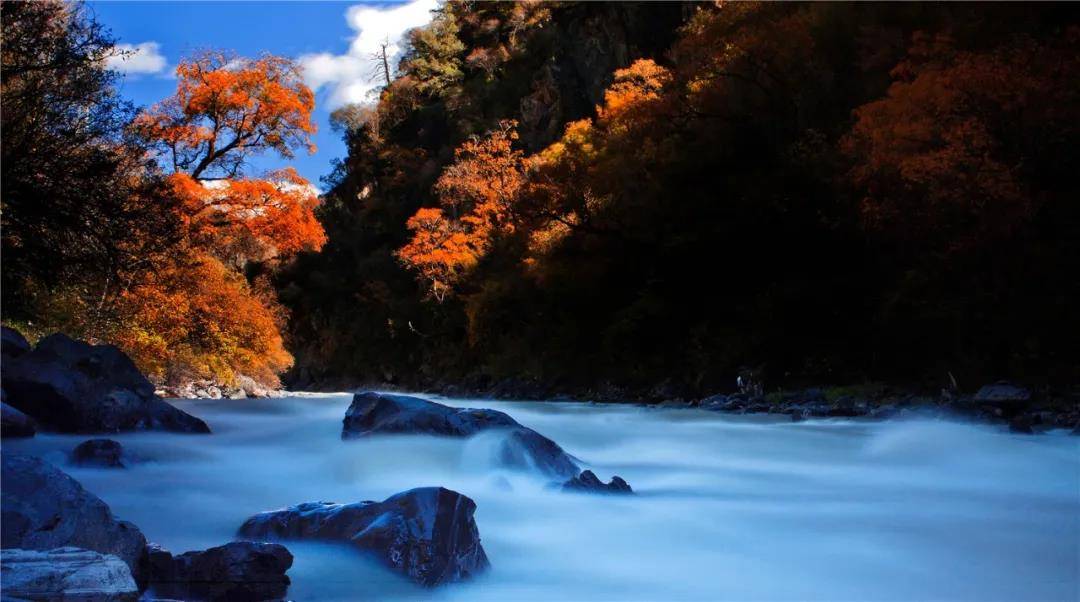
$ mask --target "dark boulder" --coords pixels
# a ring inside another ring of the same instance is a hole
[[[147,550],[147,569],[150,586],[154,596],[191,600],[256,602],[283,599],[291,581],[286,573],[293,563],[293,555],[281,544],[240,541],[200,551],[194,551],[175,556],[159,546],[151,544]]]
[[[513,468],[538,471],[543,474],[556,477],[562,477],[576,473],[579,469],[577,465],[563,449],[553,441],[526,427],[519,427],[507,431],[498,449],[499,460],[502,465]]]
[[[343,421],[342,439],[350,439],[383,433],[437,435],[453,437],[467,437],[486,431],[504,431],[506,435],[499,450],[499,457],[505,464],[520,468],[534,468],[547,475],[565,478],[576,475],[579,469],[573,459],[553,441],[522,425],[505,413],[489,409],[467,409],[454,408],[411,396],[365,392],[356,393]]]
[[[1027,389],[1005,381],[1000,381],[994,384],[984,386],[980,388],[973,398],[973,401],[980,404],[1009,407],[1016,407],[1026,405],[1032,398],[1031,392]]]
[[[31,346],[22,334],[11,328],[4,326],[0,328],[0,354],[3,360],[11,359],[22,355],[30,351]]]
[[[590,469],[585,471],[562,484],[562,490],[567,491],[609,494],[632,494],[633,492],[628,483],[619,476],[613,476],[611,482],[606,484],[599,479]]]
[[[0,547],[36,550],[47,550],[69,546],[117,556],[127,564],[137,582],[141,582],[141,570],[146,544],[144,535],[130,522],[116,520],[107,505],[65,473],[36,457],[4,453],[1,460],[3,488],[0,497]]]
[[[242,538],[279,540],[300,539],[345,541],[371,553],[385,565],[424,586],[433,586],[467,579],[487,569],[489,562],[481,544],[479,532],[474,517],[475,503],[465,495],[440,487],[429,487],[410,490],[393,496],[382,502],[363,502],[344,505],[326,502],[309,502],[281,510],[266,512],[251,517],[240,527],[239,534]]]
[[[119,442],[108,439],[91,439],[82,443],[75,448],[70,457],[72,464],[84,467],[125,468],[124,457],[124,450]]]
[[[209,429],[203,421],[184,412],[155,396],[153,386],[122,351],[111,345],[92,345],[72,339],[62,334],[55,334],[41,340],[33,350],[5,362],[3,378],[9,404],[32,417],[42,426],[62,432],[113,432],[133,430],[161,430],[197,433],[208,433]]]
[[[24,413],[6,403],[0,402],[0,436],[7,438],[12,437],[32,437],[36,432],[36,426],[34,421]]]
[[[117,557],[74,547],[63,547],[46,551],[18,549],[5,549],[0,552],[0,578],[3,584],[3,600],[46,600],[92,602],[133,602],[138,599],[139,591],[128,566]]]

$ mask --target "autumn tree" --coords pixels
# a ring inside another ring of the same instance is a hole
[[[843,146],[855,164],[848,177],[861,194],[859,208],[863,224],[870,230],[909,245],[929,245],[937,252],[993,244],[1017,231],[1039,211],[1039,204],[1055,199],[1045,188],[1062,177],[1062,162],[1070,151],[1066,141],[1076,139],[1080,91],[1074,83],[1080,75],[1080,62],[1076,61],[1080,30],[1074,27],[1050,44],[1022,36],[987,52],[960,51],[948,34],[916,34],[908,56],[891,71],[895,80],[885,97],[855,109],[855,123]]]
[[[5,3],[0,13],[2,24],[2,124],[0,196],[3,243],[3,306],[6,318],[33,322],[94,338],[107,334],[111,303],[137,270],[154,267],[177,237],[177,228],[167,212],[160,211],[164,201],[145,187],[155,170],[145,159],[145,149],[124,136],[124,129],[134,110],[118,96],[115,86],[118,74],[105,69],[105,60],[115,55],[114,40],[82,4],[56,1]],[[59,314],[47,309],[65,307]]]
[[[290,159],[298,147],[314,151],[310,138],[316,127],[310,118],[314,105],[313,93],[303,84],[298,67],[290,60],[270,55],[251,60],[216,51],[206,51],[180,63],[176,70],[179,79],[176,94],[136,117],[133,130],[158,148],[174,172],[168,179],[181,202],[183,218],[195,237],[234,261],[246,258],[264,260],[280,254],[287,256],[302,250],[318,250],[326,239],[313,213],[318,198],[306,181],[290,169],[255,180],[242,177],[247,160],[254,154],[271,151]],[[251,249],[251,254],[236,252]]]
[[[248,59],[217,51],[205,51],[179,63],[177,93],[136,117],[132,131],[158,150],[163,163],[173,171],[165,178],[164,189],[186,234],[186,248],[177,257],[177,264],[133,288],[123,301],[132,328],[123,339],[156,374],[169,380],[195,377],[231,383],[241,374],[274,386],[278,373],[291,363],[279,333],[281,309],[265,285],[253,286],[240,273],[249,263],[276,264],[303,251],[319,250],[325,241],[325,233],[314,212],[319,200],[315,191],[294,169],[286,168],[253,179],[244,173],[250,157],[268,151],[290,159],[298,148],[314,151],[310,138],[316,127],[310,118],[315,102],[294,61],[270,55]],[[153,363],[156,352],[164,352],[168,359],[164,367]],[[163,304],[176,306],[176,312],[162,313]]]
[[[490,248],[496,236],[512,232],[514,205],[525,181],[523,155],[511,146],[516,139],[515,122],[507,121],[484,137],[469,140],[455,151],[455,162],[444,170],[434,188],[440,207],[422,208],[406,223],[414,238],[397,253],[405,265],[415,270],[428,285],[431,295],[441,301]]]

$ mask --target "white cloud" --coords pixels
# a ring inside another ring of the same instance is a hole
[[[166,68],[167,60],[160,52],[160,43],[149,41],[134,45],[125,43],[115,45],[114,50],[118,51],[117,54],[106,59],[106,65],[108,69],[128,74],[154,74],[162,72]]]
[[[325,86],[333,88],[329,102],[331,109],[348,103],[362,102],[368,99],[369,93],[379,86],[378,78],[373,77],[374,67],[372,56],[377,52],[384,41],[389,41],[388,53],[391,67],[395,64],[402,50],[401,39],[406,31],[427,24],[432,18],[431,11],[438,7],[438,0],[414,0],[389,7],[361,5],[349,7],[346,12],[346,21],[356,33],[346,54],[337,55],[329,53],[306,54],[299,58],[308,85],[317,90]]]

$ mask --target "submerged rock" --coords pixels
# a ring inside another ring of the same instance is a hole
[[[579,475],[574,477],[562,484],[562,490],[567,491],[609,494],[632,494],[633,492],[628,483],[619,476],[613,476],[611,482],[606,484],[602,481],[590,470],[585,470]]]
[[[345,541],[373,554],[385,565],[405,575],[416,583],[429,587],[467,579],[487,569],[490,564],[482,546],[474,515],[476,505],[471,499],[459,493],[440,487],[415,488],[395,495],[382,502],[364,502],[349,504],[309,502],[281,510],[266,512],[250,517],[240,528],[239,535],[245,538],[282,540],[301,539]]]
[[[4,453],[1,459],[3,487],[0,498],[0,547],[36,550],[49,550],[70,546],[116,556],[126,563],[137,582],[141,581],[141,569],[146,544],[144,536],[133,524],[115,519],[107,505],[65,473],[36,457]]]
[[[139,592],[128,566],[118,557],[73,547],[64,547],[45,551],[20,549],[5,549],[0,552],[0,579],[3,585],[3,600],[77,600],[83,602],[121,602],[138,600]]]
[[[293,555],[281,544],[239,541],[201,551],[189,552],[176,556],[155,544],[147,546],[147,569],[149,581],[154,595],[186,600],[237,601],[255,602],[283,599],[291,580],[286,574],[293,562]]]
[[[36,425],[34,421],[24,413],[6,403],[0,402],[0,436],[7,438],[10,437],[32,437],[36,432]]]
[[[381,433],[426,434],[456,437],[468,437],[485,431],[502,430],[507,434],[498,451],[499,459],[506,465],[521,468],[534,468],[550,476],[566,478],[576,475],[579,469],[573,459],[553,441],[522,425],[505,413],[489,409],[454,408],[411,396],[363,392],[355,395],[343,421],[342,439],[350,439]]]
[[[209,433],[209,429],[203,421],[180,410],[154,395],[154,388],[122,351],[112,345],[92,345],[72,339],[62,334],[55,334],[41,340],[34,349],[4,362],[4,384],[8,403],[33,418],[42,426],[62,432],[114,432],[132,430],[160,430],[195,433]]]
[[[91,439],[82,443],[75,448],[71,455],[71,462],[76,465],[85,467],[92,466],[107,468],[125,468],[124,457],[124,450],[119,442],[109,439]]]

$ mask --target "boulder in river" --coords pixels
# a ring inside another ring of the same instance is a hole
[[[550,439],[522,425],[505,413],[489,409],[454,408],[415,397],[371,392],[356,393],[343,421],[342,439],[351,439],[380,433],[427,434],[454,437],[468,437],[485,431],[502,430],[506,435],[498,451],[499,458],[504,464],[519,468],[534,468],[547,475],[563,478],[575,476],[579,470],[576,463],[563,449]]]
[[[619,476],[613,476],[610,483],[605,483],[598,478],[591,470],[585,470],[579,475],[574,477],[562,484],[562,490],[566,491],[609,494],[632,494],[633,492],[628,483]]]
[[[50,550],[5,549],[0,552],[0,580],[3,584],[3,600],[45,600],[95,602],[117,602],[134,601],[138,599],[139,591],[127,564],[115,556],[73,547],[63,547]]]
[[[1032,399],[1030,390],[1006,381],[997,381],[999,382],[981,387],[972,398],[977,403],[986,405],[1003,406],[1024,406]]]
[[[24,413],[4,402],[0,402],[0,436],[7,438],[24,437],[32,437],[36,431],[36,426],[34,421]]]
[[[147,547],[147,567],[148,579],[154,595],[186,600],[235,601],[257,602],[283,599],[291,581],[286,573],[293,563],[293,555],[281,544],[244,541],[237,541],[205,550],[188,552],[175,556],[159,546],[152,544]]]
[[[155,396],[153,386],[138,370],[130,359],[116,347],[109,345],[93,345],[72,339],[62,334],[55,334],[41,340],[34,349],[4,362],[4,385],[8,403],[33,418],[43,427],[63,432],[83,433],[137,430],[160,430],[195,433],[209,433],[209,429],[203,421],[184,412]]]
[[[0,548],[17,548],[33,550],[49,550],[70,546],[116,556],[127,564],[137,582],[141,581],[141,568],[145,553],[146,540],[139,529],[129,522],[117,520],[107,505],[65,473],[37,457],[5,453],[1,457],[3,489],[0,493]]]
[[[281,540],[304,539],[348,542],[372,554],[388,567],[405,575],[414,582],[430,587],[467,579],[490,567],[474,517],[476,506],[473,500],[457,492],[439,487],[425,487],[399,493],[381,502],[368,501],[350,504],[311,502],[280,510],[261,513],[250,518],[240,527],[239,534],[242,538]]]
[[[77,466],[88,467],[115,468],[125,468],[124,455],[124,449],[119,442],[109,439],[90,439],[77,446],[71,454],[71,462]]]

